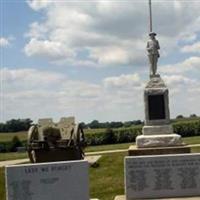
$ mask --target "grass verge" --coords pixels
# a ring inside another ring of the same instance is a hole
[[[0,153],[0,161],[11,160],[20,159],[27,158],[27,153],[25,152],[21,153],[15,152],[12,152],[8,153]]]
[[[113,153],[111,154],[107,154],[103,155],[99,162],[99,167],[95,168],[90,168],[89,176],[90,180],[90,197],[93,198],[98,198],[102,200],[112,200],[117,195],[124,194],[124,158],[127,154],[128,153]],[[0,194],[1,200],[6,200],[5,189],[4,172],[4,168],[0,168]],[[194,154],[195,153],[200,152],[200,147],[195,147],[191,149]]]

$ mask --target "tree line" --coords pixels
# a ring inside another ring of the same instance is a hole
[[[143,123],[141,120],[128,121],[124,122],[119,121],[115,122],[116,121],[108,122],[100,122],[97,120],[93,120],[92,122],[85,124],[87,123],[81,122],[80,124],[84,129],[87,128],[93,129],[102,128],[117,128],[126,127],[130,127],[134,125],[139,125]]]
[[[31,119],[27,118],[28,119],[12,119],[4,123],[0,123],[0,132],[11,132],[26,131],[29,129],[33,122]]]
[[[142,125],[144,122],[140,120],[127,121],[123,122],[119,121],[105,122],[99,122],[98,120],[94,120],[89,123],[87,123],[81,122],[80,125],[81,125],[83,129],[89,129],[108,128],[120,128],[124,127],[126,128],[131,127],[135,125]],[[29,118],[25,118],[27,119],[12,119],[4,123],[0,123],[0,132],[10,132],[27,131],[30,127],[32,124],[33,126],[33,121]],[[183,115],[179,115],[175,118],[178,119],[186,119],[188,118],[183,116]],[[192,114],[188,117],[190,118],[194,118],[199,117],[195,114]]]
[[[144,123],[140,120],[139,120],[123,122],[117,121],[119,122],[100,122],[97,120],[93,120],[92,122],[88,123],[81,122],[80,124],[84,129],[89,128],[89,129],[106,128],[115,128],[126,127],[130,127],[133,125],[138,125]],[[4,123],[0,123],[0,132],[10,132],[27,131],[30,127],[32,124],[33,126],[33,122],[31,119],[27,118],[28,119],[12,119]]]

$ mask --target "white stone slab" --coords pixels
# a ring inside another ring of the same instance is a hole
[[[86,160],[89,164],[90,166],[94,166],[94,167],[98,165],[98,162],[97,164],[98,160],[103,156],[101,155],[95,155],[91,156],[85,156],[84,160]]]
[[[156,135],[169,134],[173,134],[173,129],[172,125],[165,125],[149,126],[145,126],[147,125],[143,126],[142,131],[143,135]]]
[[[147,198],[150,200],[199,200],[200,198],[200,197],[180,197],[182,198],[177,197],[175,198],[161,198],[157,199],[153,198],[155,199],[151,199]],[[126,199],[125,195],[119,195],[115,197],[114,200],[126,200]]]
[[[125,186],[126,200],[130,200],[140,198],[160,198],[179,197],[200,196],[200,152],[195,154],[185,154],[167,155],[145,156],[135,156],[125,158]]]
[[[180,135],[176,134],[163,134],[161,135],[140,135],[136,137],[136,146],[139,148],[159,147],[166,147],[175,146],[179,146],[183,145],[182,139]]]
[[[6,166],[6,184],[7,200],[89,200],[89,181],[88,170],[89,166],[87,161],[67,161],[63,162],[44,163],[36,164],[30,164],[14,166]]]

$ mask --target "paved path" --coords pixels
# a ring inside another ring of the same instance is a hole
[[[117,153],[126,152],[129,150],[127,149],[118,149],[116,150],[108,150],[102,151],[90,152],[86,152],[85,155],[88,156],[99,155],[111,153]],[[3,167],[7,165],[11,165],[18,164],[22,163],[29,162],[29,159],[19,159],[17,160],[1,161],[0,163],[0,167]],[[191,145],[187,145],[190,147],[200,147],[200,144],[193,144]]]
[[[29,162],[29,159],[25,158],[27,159],[10,160],[8,161],[1,161],[0,163],[0,167],[3,167],[7,165],[11,165],[24,163]]]
[[[115,153],[126,152],[129,150],[127,149],[120,149],[116,150],[110,150],[102,151],[90,152],[86,152],[85,155],[97,155],[102,154]]]

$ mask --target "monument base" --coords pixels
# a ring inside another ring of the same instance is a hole
[[[182,139],[180,135],[176,134],[161,134],[159,135],[141,135],[137,136],[136,141],[136,146],[139,148],[159,147],[167,147],[176,146],[180,146],[184,145],[182,141]]]
[[[143,135],[158,135],[169,134],[173,134],[173,129],[172,125],[158,125],[154,126],[156,125],[149,126],[145,125],[144,127],[143,125],[142,131]]]
[[[154,198],[150,200],[199,200],[200,198],[200,197],[178,197],[174,198],[165,198],[159,199],[161,198],[158,199],[156,199]],[[116,196],[114,200],[126,200],[126,199],[125,195],[120,195]]]
[[[131,145],[128,150],[128,155],[130,156],[134,156],[151,155],[155,155],[172,154],[176,154],[189,153],[191,152],[191,148],[187,146],[168,147],[164,147],[150,148],[138,148],[133,145]]]

